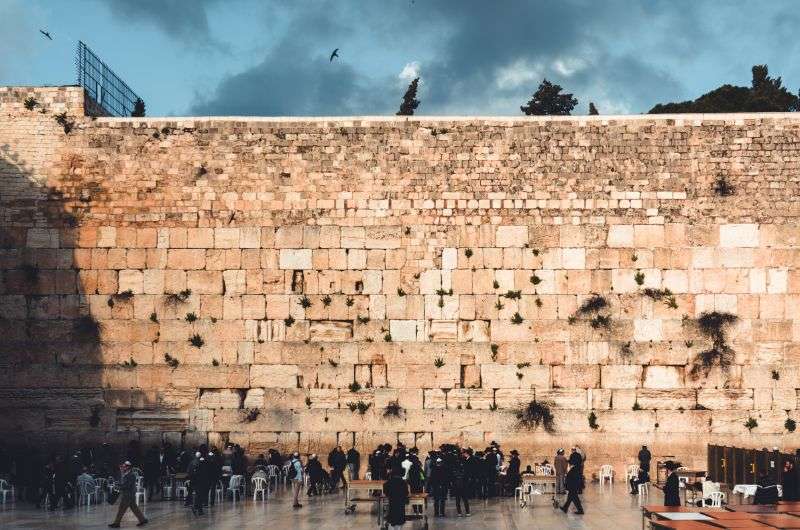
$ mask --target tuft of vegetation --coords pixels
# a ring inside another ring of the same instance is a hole
[[[370,321],[370,317],[368,316],[359,316],[358,315],[357,320],[361,325],[366,324]]]
[[[440,357],[437,357],[434,361],[434,365],[436,368],[440,368],[444,366],[445,365],[445,361]]]
[[[305,403],[308,408],[311,408],[312,402],[311,398],[310,397],[306,397],[305,399]]]
[[[560,85],[551,83],[547,79],[543,79],[537,90],[533,95],[526,105],[520,107],[521,111],[526,115],[569,115],[578,102],[572,93],[561,93],[562,89]]]
[[[641,271],[637,271],[634,276],[634,279],[637,285],[642,286],[645,280],[645,275]]]
[[[771,372],[771,376],[773,380],[777,380],[776,381],[780,379],[780,373],[776,370],[772,370]]]
[[[328,307],[332,303],[332,299],[328,294],[321,299],[321,303],[322,302],[324,307]]]
[[[312,302],[311,301],[307,296],[303,296],[299,301],[299,304],[302,308],[307,309],[311,307],[312,306]]]
[[[178,367],[180,363],[178,359],[173,357],[168,353],[165,353],[164,356],[165,363],[169,366],[174,369]]]
[[[473,256],[473,252],[472,249],[468,248],[467,247],[464,251],[465,256],[469,259],[470,258]]]
[[[452,288],[448,290],[440,289],[436,290],[436,294],[441,297],[446,296],[452,296],[453,292]]]
[[[632,407],[632,410],[637,411],[642,409],[642,408],[639,404],[636,400]]]
[[[667,288],[658,289],[652,288],[645,288],[642,292],[643,294],[654,301],[662,301],[668,307],[672,309],[677,309],[678,305],[674,294]]]
[[[696,321],[699,331],[712,340],[712,346],[698,354],[690,371],[690,376],[696,378],[701,372],[707,375],[710,369],[716,365],[720,366],[723,370],[727,370],[733,361],[735,353],[727,344],[726,337],[726,328],[738,320],[737,316],[729,313],[713,311],[715,312],[703,312]]]
[[[689,340],[688,340],[684,343],[687,348],[692,348],[694,344],[693,341]]]
[[[338,362],[337,362],[332,359],[328,359],[328,361],[329,365],[335,368],[338,367]]]
[[[731,196],[735,194],[735,187],[731,184],[730,184],[725,176],[720,176],[714,183],[712,187],[713,192],[718,196],[722,197],[726,197]]]
[[[534,273],[529,279],[531,284],[535,285],[539,285],[541,282],[542,281],[541,278]]]
[[[401,297],[404,297],[406,294],[404,290],[402,288],[398,287],[397,290],[397,295]]]
[[[505,307],[503,303],[498,299],[495,304],[495,307],[498,311],[503,309]]]
[[[384,410],[384,417],[389,417],[391,416],[396,417],[400,417],[403,412],[403,408],[399,406],[398,401],[390,401],[387,405]]]
[[[212,366],[217,367],[221,364],[220,363],[216,358],[213,358],[212,361]]]
[[[796,429],[796,421],[790,418],[787,418],[784,424],[785,429],[790,433],[795,431]]]
[[[535,300],[535,305],[538,307],[536,308],[540,308],[543,306],[543,302],[538,296]]]
[[[520,312],[514,312],[516,313],[512,316],[511,321],[513,324],[518,325],[522,324],[524,320],[522,316],[518,313]]]
[[[384,341],[387,342],[392,342],[392,337],[390,333],[386,333],[384,336]]]
[[[74,127],[75,124],[73,120],[69,119],[65,111],[54,116],[55,121],[62,127],[65,134],[69,134]]]
[[[362,388],[359,382],[352,382],[348,387],[349,391],[353,393],[359,392]]]
[[[567,320],[569,325],[572,325],[576,323],[577,321],[577,317],[574,315],[570,315]]]
[[[254,408],[248,408],[242,410],[243,418],[243,423],[250,423],[255,421],[260,415],[260,409]]]
[[[355,302],[354,298],[350,297],[348,297],[345,302],[345,303],[347,307],[351,307],[353,306]]]
[[[629,357],[633,356],[634,351],[633,353],[632,345],[630,341],[623,343],[620,347],[620,354],[624,357]]]
[[[595,315],[590,321],[590,326],[594,329],[598,329],[602,328],[606,329],[610,329],[611,325],[611,318],[606,315]]]
[[[124,368],[130,369],[135,368],[138,364],[133,357],[130,357],[130,359],[120,364]]]
[[[500,285],[498,281],[496,280],[494,280],[493,283],[493,288],[495,289],[499,289]]]
[[[195,313],[191,312],[186,314],[185,319],[186,321],[191,323],[196,321],[197,319],[197,317]]]
[[[367,403],[361,400],[355,402],[348,402],[347,405],[351,412],[357,412],[362,415],[366,413],[371,406],[371,403]]]
[[[589,426],[591,429],[596,430],[600,427],[598,423],[597,422],[597,416],[594,411],[591,411],[587,417]]]
[[[518,379],[518,380],[522,380],[524,376],[524,374],[520,372],[518,372],[517,371],[516,376]]]
[[[173,306],[178,304],[187,302],[192,293],[190,289],[186,289],[176,293],[171,293],[167,294],[165,299],[165,303]]]
[[[78,340],[86,342],[99,342],[102,326],[92,315],[85,315],[76,319],[73,323],[73,332]]]
[[[749,430],[747,431],[752,432],[753,429],[758,427],[758,423],[756,419],[752,417],[749,417],[745,423],[744,422],[744,426]]]
[[[586,315],[598,312],[609,307],[609,304],[606,298],[594,292],[590,297],[583,302],[577,311],[577,315]]]
[[[496,403],[491,403],[489,407],[489,410],[491,411],[495,411],[499,408],[498,407]]]
[[[29,97],[26,97],[23,103],[25,108],[30,111],[31,111],[38,105],[38,101],[32,96],[27,96]]]
[[[294,316],[293,318],[291,315],[284,319],[284,323],[287,328],[292,326],[295,322]]]
[[[202,337],[198,334],[193,334],[189,339],[190,344],[194,347],[199,348],[201,348],[205,343]]]
[[[522,363],[517,363],[517,365],[516,365],[518,369],[523,369],[531,366],[531,363],[529,362],[524,362]]]
[[[154,312],[152,312],[149,318],[151,322],[157,323],[159,322],[157,314]]]
[[[555,418],[552,410],[554,406],[549,402],[539,401],[533,400],[516,412],[518,422],[521,427],[532,430],[542,426],[546,432],[551,433],[555,432]],[[490,410],[496,410],[496,404],[495,408]]]
[[[516,299],[517,300],[521,299],[521,290],[513,291],[514,290],[509,290],[503,295],[502,296],[506,297],[508,299],[512,300]]]

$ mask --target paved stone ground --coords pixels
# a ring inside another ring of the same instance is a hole
[[[267,502],[248,500],[234,504],[227,502],[201,517],[196,517],[179,502],[149,502],[144,510],[152,523],[147,528],[167,528],[171,530],[233,529],[238,530],[260,527],[295,530],[330,530],[346,528],[352,530],[377,528],[377,517],[364,511],[348,516],[343,514],[343,497],[339,495],[304,500],[304,507],[299,510],[292,510],[290,497],[282,486]],[[499,499],[473,502],[471,518],[456,518],[454,503],[448,503],[448,518],[429,518],[430,528],[457,528],[461,530],[484,529],[510,530],[519,529],[579,529],[616,530],[641,528],[641,516],[637,497],[629,495],[622,485],[600,487],[592,483],[584,494],[585,515],[564,514],[552,507],[549,496],[536,497],[535,507],[522,509],[511,499]],[[79,508],[75,510],[48,512],[37,510],[27,503],[0,507],[0,529],[104,529],[113,518],[116,508],[106,505]],[[122,523],[123,528],[135,528],[135,518],[128,513]],[[660,491],[652,489],[650,503],[660,503],[662,499]],[[405,529],[422,529],[422,522],[414,521],[406,524]]]

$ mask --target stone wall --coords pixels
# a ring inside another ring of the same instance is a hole
[[[426,449],[448,441],[482,448],[492,440],[520,449],[526,461],[552,455],[557,447],[581,443],[594,465],[629,462],[639,445],[703,466],[706,442],[795,449],[798,435],[788,432],[785,420],[797,417],[800,322],[800,117],[793,115],[715,115],[545,118],[123,119],[84,117],[80,88],[0,89],[0,303],[3,367],[0,378],[0,429],[32,441],[65,442],[177,439],[237,442],[256,452],[270,446],[320,452],[337,443],[367,450],[379,442],[400,440]],[[731,366],[691,371],[714,337],[698,328],[697,317],[712,310],[739,318],[722,330]],[[533,400],[552,404],[556,433],[520,428],[514,411]],[[595,293],[609,305],[597,311],[579,311]],[[69,134],[53,117],[63,107],[73,124]],[[44,105],[28,111],[21,102],[31,93]],[[713,191],[720,178],[734,189],[727,197]],[[399,417],[384,414],[392,401],[402,407]],[[359,402],[370,407],[363,414],[349,409]]]

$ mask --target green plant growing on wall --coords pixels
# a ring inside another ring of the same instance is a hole
[[[729,182],[725,176],[721,176],[717,178],[712,187],[713,192],[718,196],[722,197],[726,197],[731,196],[735,194],[735,187],[731,184]]]
[[[595,329],[603,328],[610,329],[611,325],[611,318],[606,315],[595,315],[590,321],[590,326]]]
[[[632,407],[632,410],[637,411],[642,409],[643,408],[639,405],[638,401],[635,401]]]
[[[645,280],[645,276],[643,272],[639,271],[637,271],[634,276],[634,279],[637,285],[642,286]]]
[[[589,426],[591,429],[596,430],[600,427],[598,423],[597,422],[597,416],[594,411],[591,411],[587,417]]]
[[[536,304],[537,308],[541,308],[543,306],[543,302],[542,301],[538,296],[535,300],[535,306]]]
[[[215,358],[213,358],[212,361],[212,366],[216,367],[220,366],[220,362]]]
[[[135,368],[138,364],[133,357],[130,357],[130,359],[126,361],[125,361],[120,365],[124,368],[130,369]]]
[[[73,120],[69,119],[65,111],[54,116],[55,121],[62,127],[65,134],[69,134],[73,128],[75,124]]]
[[[191,312],[189,313],[187,313],[185,317],[185,320],[190,323],[195,322],[197,319],[197,317],[195,313]]]
[[[165,299],[165,303],[173,306],[178,304],[187,302],[192,293],[190,289],[186,289],[176,293],[170,293],[166,295]]]
[[[498,311],[503,309],[504,308],[504,304],[498,299],[495,304],[495,307]]]
[[[434,361],[434,365],[436,368],[440,368],[444,366],[445,366],[445,362],[441,357],[437,357]]]
[[[350,297],[348,297],[347,299],[346,297],[345,303],[347,307],[351,307],[353,306],[355,302],[354,298]]]
[[[32,96],[27,96],[29,97],[26,97],[23,103],[25,108],[30,111],[31,111],[38,105],[38,101]]]
[[[368,410],[371,406],[371,403],[367,403],[361,400],[355,402],[348,402],[347,405],[351,412],[355,412],[357,411],[360,415],[364,415]]]
[[[257,420],[260,415],[260,410],[256,408],[247,408],[242,410],[242,421],[245,423],[251,423]]]
[[[149,317],[150,321],[154,323],[158,323],[159,322],[157,314],[154,312],[152,312]]]
[[[357,319],[358,322],[363,325],[368,323],[370,321],[370,317],[368,316],[358,316]]]
[[[470,258],[473,256],[473,252],[472,249],[468,248],[467,247],[464,251],[465,256],[469,259]]]
[[[295,322],[294,316],[293,318],[291,315],[284,319],[284,323],[287,328],[292,326]]]
[[[776,381],[780,379],[780,373],[776,370],[772,370],[771,372],[771,376],[773,380],[777,380]]]
[[[517,300],[521,299],[521,290],[513,291],[514,290],[509,290],[502,296],[504,296],[508,299],[512,300],[516,299]]]
[[[630,341],[628,341],[620,345],[620,355],[627,358],[632,357],[634,352],[633,353],[632,345]]]
[[[643,294],[654,301],[661,301],[668,307],[674,309],[678,307],[676,299],[670,289],[666,288],[659,289],[653,288],[645,288],[642,292]]]
[[[577,315],[588,315],[600,311],[609,307],[609,304],[606,298],[596,293],[594,293],[582,303],[577,310]]]
[[[169,366],[174,369],[178,367],[180,363],[178,359],[173,357],[168,353],[165,353],[164,356],[165,363]]]
[[[324,307],[328,307],[330,306],[332,302],[332,298],[328,295],[327,295],[320,299]]]
[[[787,418],[784,424],[785,429],[790,433],[795,431],[796,429],[796,421],[790,418]]]
[[[201,348],[205,343],[202,337],[198,334],[193,334],[189,339],[190,344],[194,347],[199,348]]]
[[[401,297],[403,297],[407,294],[406,293],[402,288],[398,287],[397,290],[397,295]]]
[[[511,322],[516,325],[518,325],[522,324],[524,320],[522,316],[521,316],[519,312],[515,312],[511,319]]]
[[[744,425],[748,430],[750,433],[754,429],[758,427],[758,423],[756,419],[752,417],[749,417],[745,423],[744,424]]]
[[[302,308],[307,309],[311,307],[312,303],[308,296],[304,296],[299,300],[299,304]]]
[[[535,285],[539,285],[541,282],[542,281],[541,278],[534,273],[534,274],[531,275],[530,280],[529,278],[531,284]]]
[[[499,408],[498,407],[496,403],[491,403],[489,406],[489,410],[491,411],[495,411]]]
[[[361,384],[355,381],[348,385],[348,389],[353,393],[359,392],[362,389]]]
[[[716,365],[725,371],[727,371],[734,358],[735,353],[726,343],[726,328],[738,321],[738,316],[729,313],[713,311],[715,312],[704,312],[697,318],[696,323],[701,333],[712,340],[712,346],[698,354],[690,371],[690,376],[696,379],[700,373],[707,375],[711,368]]]
[[[500,286],[499,282],[496,280],[494,280],[493,283],[493,287],[494,289],[498,289]]]
[[[520,372],[516,372],[516,378],[517,376],[518,380],[522,380],[524,376],[524,374]]]
[[[384,417],[400,417],[403,412],[403,408],[399,406],[398,401],[390,401],[387,405],[384,410]]]
[[[546,432],[551,433],[555,432],[555,418],[552,411],[554,407],[551,402],[534,400],[515,412],[520,427],[530,430],[534,430],[540,426],[542,426]]]
[[[390,333],[386,333],[384,336],[384,341],[387,342],[392,342],[392,337]]]

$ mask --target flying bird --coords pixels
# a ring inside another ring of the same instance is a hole
[[[331,53],[330,57],[329,62],[332,62],[335,57],[339,57],[338,52],[339,48],[337,48]]]
[[[48,39],[52,41],[53,40],[49,32],[44,30],[40,29],[40,33],[46,37]]]

